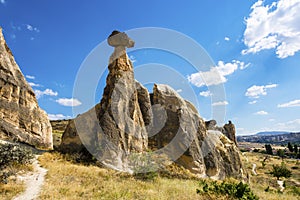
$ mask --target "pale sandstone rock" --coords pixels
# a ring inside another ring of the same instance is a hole
[[[11,52],[6,43],[0,26],[0,104],[0,137],[11,140],[15,140],[29,144],[42,149],[53,149],[52,136],[52,129],[47,115],[38,105],[34,92],[24,77]]]

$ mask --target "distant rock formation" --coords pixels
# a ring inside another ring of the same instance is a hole
[[[34,92],[25,79],[12,54],[6,43],[2,33],[2,29],[0,26],[0,104],[0,138],[4,139],[20,141],[34,146],[41,149],[53,149],[52,136],[52,129],[47,114],[43,110],[39,108]]]
[[[127,157],[132,153],[144,153],[149,150],[158,155],[166,155],[168,159],[173,161],[201,177],[211,177],[217,179],[223,179],[228,176],[243,177],[243,169],[238,149],[235,144],[222,133],[222,127],[219,131],[216,127],[216,121],[212,121],[208,124],[200,117],[196,108],[189,102],[185,100],[175,91],[169,85],[154,84],[153,94],[149,94],[146,88],[134,79],[133,67],[125,51],[125,47],[131,47],[134,42],[123,32],[118,39],[120,32],[114,31],[108,39],[108,43],[116,48],[110,59],[109,72],[101,102],[89,111],[78,116],[74,120],[70,121],[63,135],[61,149],[66,152],[74,152],[82,150],[84,146],[106,166],[125,171],[130,171],[132,170]]]

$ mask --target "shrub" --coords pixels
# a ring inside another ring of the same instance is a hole
[[[285,164],[283,163],[280,165],[273,165],[273,169],[270,171],[270,175],[271,174],[278,179],[279,181],[280,177],[284,177],[287,178],[291,177],[292,174],[290,170],[286,168]]]
[[[15,174],[15,173],[11,168],[12,166],[17,165],[25,165],[30,164],[32,160],[34,157],[31,151],[19,145],[15,144],[0,144],[0,182],[4,183],[8,183],[7,182],[8,177]]]
[[[257,200],[259,199],[251,190],[248,184],[245,184],[241,182],[237,183],[238,182],[232,182],[222,181],[221,183],[216,181],[210,182],[212,183],[208,183],[205,181],[201,181],[200,183],[201,189],[197,189],[196,193],[201,194],[207,194],[226,195],[230,198],[240,199],[251,200]]]

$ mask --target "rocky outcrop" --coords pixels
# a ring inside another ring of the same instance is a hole
[[[200,176],[204,177],[208,176],[217,179],[223,179],[228,176],[242,177],[242,164],[239,155],[239,151],[235,144],[231,141],[219,131],[215,129],[216,125],[216,121],[213,120],[209,123],[205,123],[198,113],[194,106],[189,102],[181,98],[173,89],[166,85],[161,85],[155,84],[153,90],[152,101],[154,105],[159,105],[161,110],[165,111],[166,115],[164,118],[162,114],[157,115],[155,109],[153,110],[154,121],[156,117],[161,124],[156,124],[163,128],[153,137],[149,139],[151,144],[157,144],[153,146],[148,146],[154,150],[159,149],[170,158],[178,164],[188,169],[192,172]],[[206,128],[208,127],[212,127],[207,132]]]
[[[235,143],[235,145],[237,145],[236,134],[236,132],[234,124],[230,121],[228,123],[223,126],[224,130],[223,132],[229,139]]]
[[[106,84],[101,101],[96,107],[85,113],[79,116],[74,121],[71,121],[63,135],[61,147],[62,151],[75,151],[80,149],[81,141],[91,152],[100,145],[102,149],[98,153],[99,158],[104,165],[113,167],[120,170],[128,171],[127,160],[126,156],[132,152],[145,152],[148,148],[148,137],[145,124],[149,124],[151,119],[151,107],[149,95],[145,88],[134,79],[133,68],[132,64],[125,51],[125,47],[131,47],[134,43],[126,34],[114,31],[108,39],[108,43],[116,48],[110,59],[110,63],[108,67],[109,73],[106,80]],[[91,137],[95,139],[83,142],[82,141]],[[89,133],[95,133],[95,135],[85,135]],[[82,132],[77,130],[82,128]],[[75,124],[77,129],[75,129]]]
[[[238,150],[235,144],[222,133],[223,129],[216,126],[216,121],[205,122],[199,115],[197,109],[189,102],[185,100],[175,91],[167,85],[158,84],[154,84],[153,93],[149,94],[146,88],[134,80],[133,67],[125,51],[125,47],[129,47],[133,44],[126,34],[122,33],[119,39],[111,37],[118,37],[119,32],[113,32],[107,41],[116,48],[113,54],[110,58],[109,72],[106,82],[106,86],[100,103],[86,113],[80,115],[70,122],[65,131],[62,139],[61,148],[68,152],[80,151],[84,146],[103,164],[112,168],[125,171],[130,171],[134,169],[128,159],[131,154],[138,153],[137,158],[142,158],[137,161],[145,159],[145,157],[139,157],[145,154],[147,159],[149,154],[145,153],[149,150],[157,157],[173,161],[201,177],[211,177],[217,179],[223,179],[228,176],[243,177],[243,172],[242,165]],[[149,163],[153,164],[154,160],[149,159]]]
[[[15,140],[29,144],[42,149],[52,149],[52,129],[47,115],[43,110],[39,108],[34,92],[25,79],[4,39],[1,27],[0,29],[0,105],[0,137],[11,140]]]

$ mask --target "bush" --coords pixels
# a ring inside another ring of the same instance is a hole
[[[222,181],[221,183],[216,181],[210,182],[212,183],[208,183],[205,181],[201,181],[200,183],[201,189],[197,189],[197,193],[200,194],[211,194],[222,195],[226,195],[230,198],[240,199],[249,200],[257,200],[259,199],[251,190],[248,184],[245,184],[241,182],[237,183],[238,182],[232,182]]]
[[[271,174],[279,180],[280,177],[283,177],[287,178],[291,177],[292,174],[290,170],[286,168],[286,167],[283,162],[281,165],[273,165],[273,169],[270,171],[270,175]]]
[[[7,183],[7,180],[9,176],[14,175],[14,174],[13,170],[9,170],[12,166],[17,165],[26,165],[31,163],[31,161],[34,157],[31,151],[20,146],[21,145],[11,144],[0,144],[0,182],[5,183]]]

